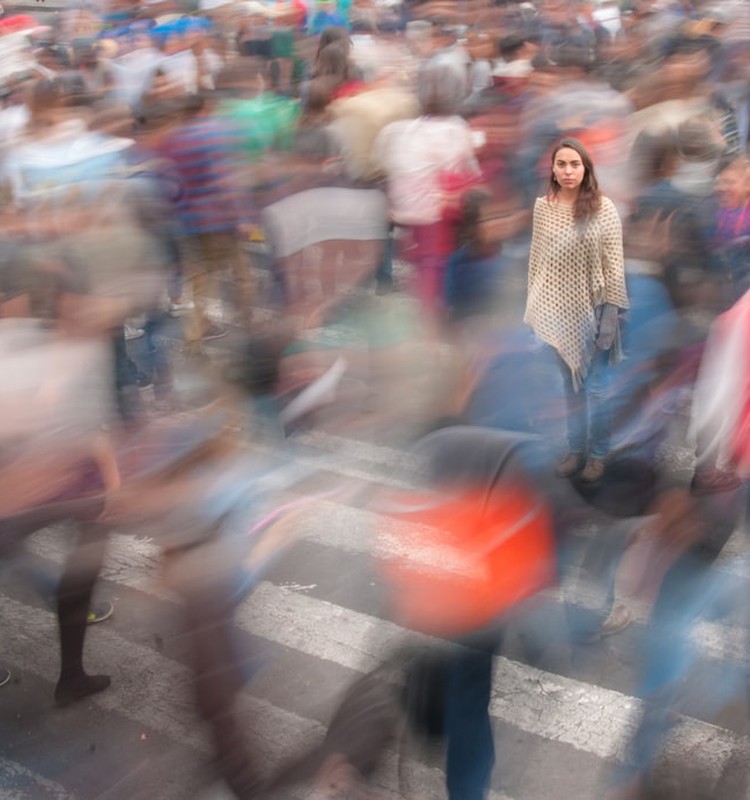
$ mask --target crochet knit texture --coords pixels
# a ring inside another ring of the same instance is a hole
[[[613,202],[604,196],[599,212],[586,223],[575,225],[572,208],[544,198],[537,198],[535,205],[528,280],[528,296],[524,320],[541,340],[555,348],[572,372],[574,385],[580,388],[585,378],[594,353],[598,323],[596,309],[607,302],[622,309],[629,307],[625,281],[621,223]]]

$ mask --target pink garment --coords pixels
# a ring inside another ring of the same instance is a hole
[[[446,219],[432,224],[411,226],[410,231],[413,246],[409,253],[409,259],[414,267],[413,293],[420,301],[425,311],[437,315],[442,312],[444,305],[444,291],[445,275],[449,258],[456,248],[455,225]]]

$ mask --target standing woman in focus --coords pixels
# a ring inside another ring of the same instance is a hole
[[[546,197],[537,198],[534,209],[533,228],[529,267],[527,304],[524,320],[541,340],[556,351],[562,371],[568,409],[568,454],[558,466],[558,476],[569,477],[581,471],[580,480],[593,483],[603,476],[609,447],[610,425],[604,406],[608,364],[620,359],[619,310],[629,307],[625,281],[621,222],[614,204],[600,193],[590,157],[578,139],[566,138],[552,152],[551,174]]]

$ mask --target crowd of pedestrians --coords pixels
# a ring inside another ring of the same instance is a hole
[[[375,495],[298,466],[294,431],[326,424],[416,450],[433,504],[466,494],[488,519],[512,492],[544,507],[549,546],[536,554],[545,564],[489,622],[470,615],[445,635],[463,645],[432,689],[441,712],[450,800],[479,800],[487,794],[495,756],[488,714],[492,659],[508,626],[520,626],[532,660],[558,645],[573,649],[625,629],[632,621],[620,580],[626,562],[653,604],[637,658],[643,707],[625,758],[604,789],[611,797],[639,797],[675,712],[678,690],[692,663],[690,629],[722,606],[722,581],[714,562],[744,519],[749,371],[744,332],[750,271],[750,12],[744,0],[635,0],[595,3],[584,0],[418,0],[247,2],[109,0],[31,15],[4,10],[0,25],[0,556],[56,592],[62,665],[54,699],[62,706],[108,689],[109,676],[87,674],[82,663],[86,625],[110,615],[91,603],[110,531],[145,530],[163,547],[166,579],[185,602],[198,707],[213,733],[218,771],[238,797],[259,797],[315,774],[339,786],[360,786],[397,727],[390,700],[366,681],[347,692],[324,745],[272,775],[249,749],[235,706],[245,675],[232,638],[232,614],[292,536],[294,521],[321,497]],[[61,578],[30,569],[23,541],[36,531],[62,521],[74,525],[77,537]],[[565,624],[551,631],[538,590],[553,583],[599,597],[595,610],[566,600]],[[748,676],[728,664],[726,685],[713,694],[716,709]]]

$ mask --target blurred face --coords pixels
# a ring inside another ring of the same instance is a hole
[[[734,209],[741,207],[750,195],[750,168],[744,164],[734,164],[720,173],[717,179],[716,191],[719,202],[723,208]]]
[[[663,69],[673,80],[689,83],[703,81],[711,70],[711,62],[709,54],[704,50],[691,53],[681,53],[671,57],[664,62]]]
[[[560,186],[564,189],[574,191],[580,188],[585,174],[585,168],[581,157],[574,149],[566,147],[562,147],[555,153],[552,166],[553,174]]]

